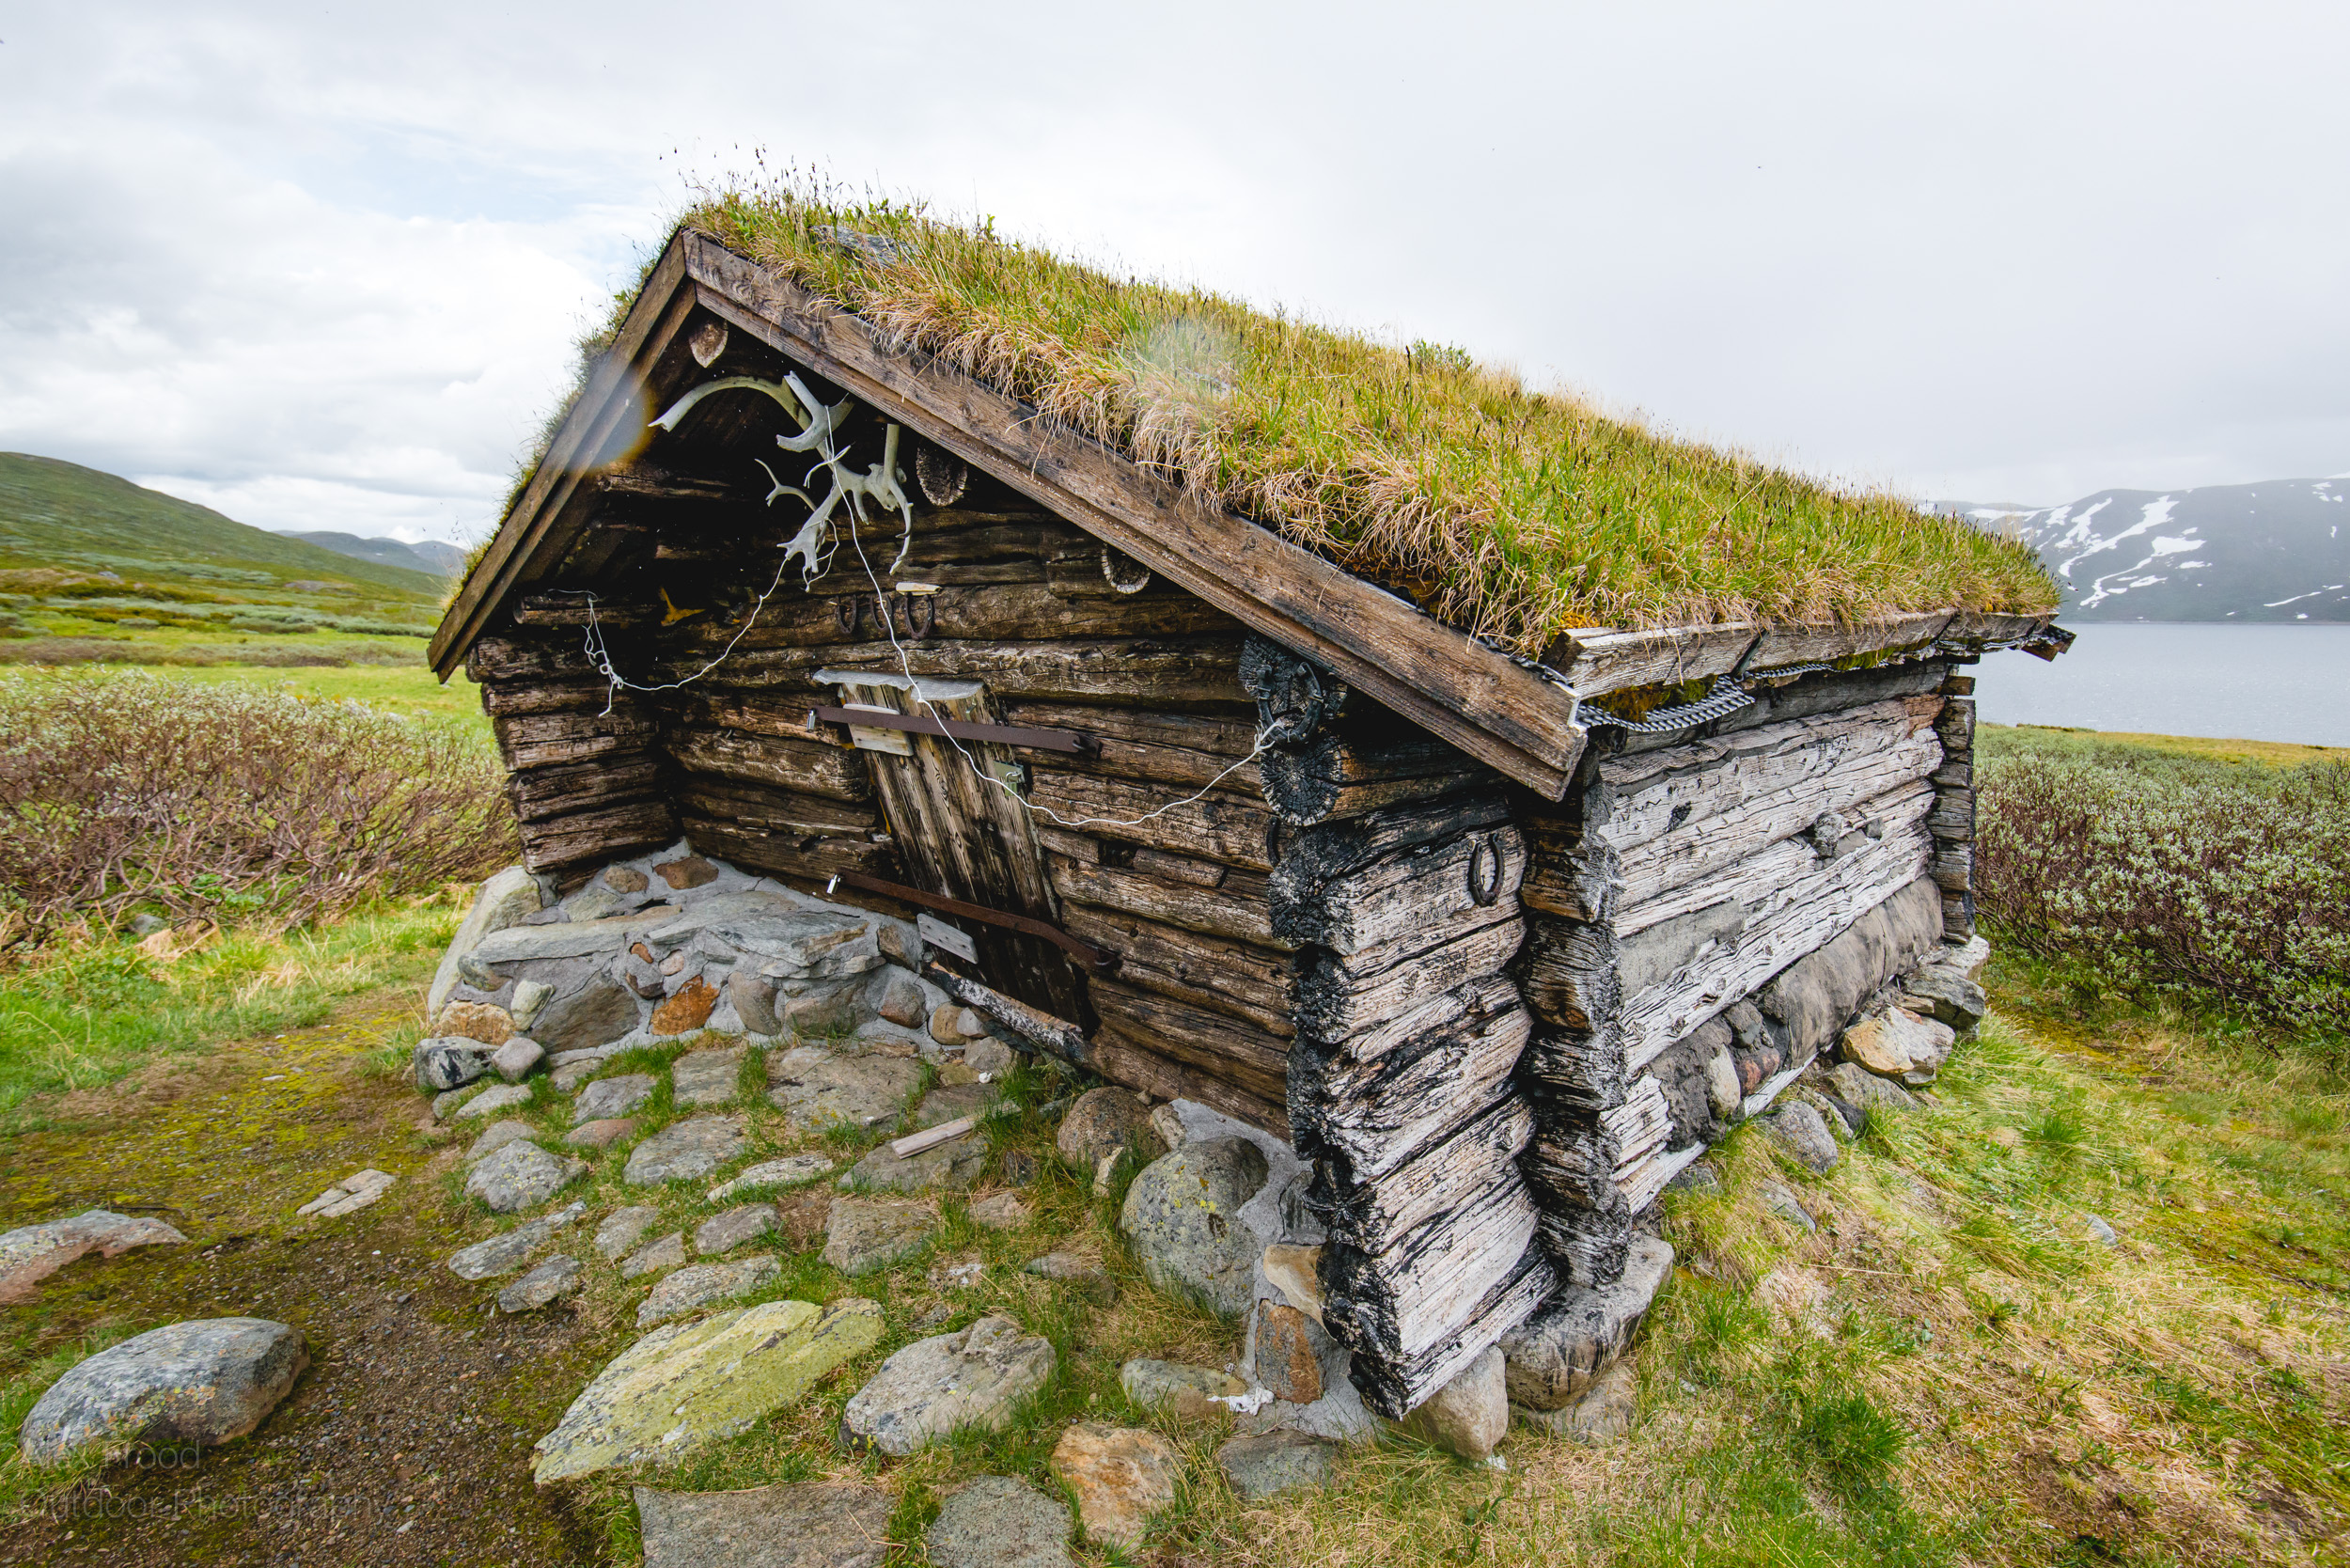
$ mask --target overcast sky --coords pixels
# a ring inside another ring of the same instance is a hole
[[[259,525],[466,540],[494,522],[517,451],[569,381],[572,339],[662,237],[689,175],[746,164],[749,149],[995,220],[1013,234],[1400,338],[1441,338],[1677,429],[1818,473],[1927,496],[2052,503],[2111,485],[2162,489],[2350,469],[2349,8],[2337,5],[1417,6],[833,4],[279,6],[109,3],[0,7],[0,446],[104,467]]]

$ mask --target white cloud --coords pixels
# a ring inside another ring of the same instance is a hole
[[[12,22],[0,59],[0,443],[118,471],[263,525],[449,537],[491,521],[513,454],[569,377],[571,337],[653,242],[682,170],[743,165],[755,145],[997,217],[1013,232],[1360,326],[1451,340],[1692,432],[1812,469],[1944,495],[2046,502],[2117,484],[2154,489],[2338,470],[2350,439],[2350,301],[2336,285],[2350,217],[2327,199],[2350,113],[2330,74],[2350,23],[2336,9],[2219,14],[2086,5],[1911,12],[1873,6],[1454,8],[1236,7],[705,6],[668,26],[621,6],[182,7],[126,2]]]

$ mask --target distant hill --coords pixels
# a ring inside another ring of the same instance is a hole
[[[431,572],[358,558],[240,523],[207,508],[135,485],[121,478],[62,461],[20,453],[0,453],[0,568],[58,568],[160,582],[257,588],[301,582],[348,583],[366,597],[414,600],[435,605],[447,589],[445,578]]]
[[[365,538],[345,532],[283,530],[280,536],[304,541],[340,555],[411,570],[445,579],[456,576],[463,565],[466,552],[453,544],[433,541],[409,542],[383,537]]]
[[[2107,489],[2064,506],[2041,509],[1958,502],[1935,503],[1932,510],[2019,536],[2033,544],[2065,590],[2064,615],[2076,620],[2350,622],[2350,479],[2300,478],[2161,492]]]

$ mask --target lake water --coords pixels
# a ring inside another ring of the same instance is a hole
[[[1975,669],[1980,718],[1990,721],[2350,747],[2350,625],[2091,623],[2077,624],[2078,639],[2069,652],[2047,664],[2013,650],[1987,654]]]

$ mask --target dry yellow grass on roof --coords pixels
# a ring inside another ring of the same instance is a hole
[[[1731,453],[1668,437],[1474,364],[1460,350],[1391,347],[1205,293],[1104,273],[901,205],[840,201],[803,184],[708,192],[681,221],[871,321],[898,345],[932,353],[1353,572],[1405,595],[1445,621],[1531,656],[1572,627],[1658,627],[1751,619],[1817,623],[1947,607],[2032,613],[2053,608],[2059,595],[2027,547],[1917,510],[1893,495],[1850,493]]]

